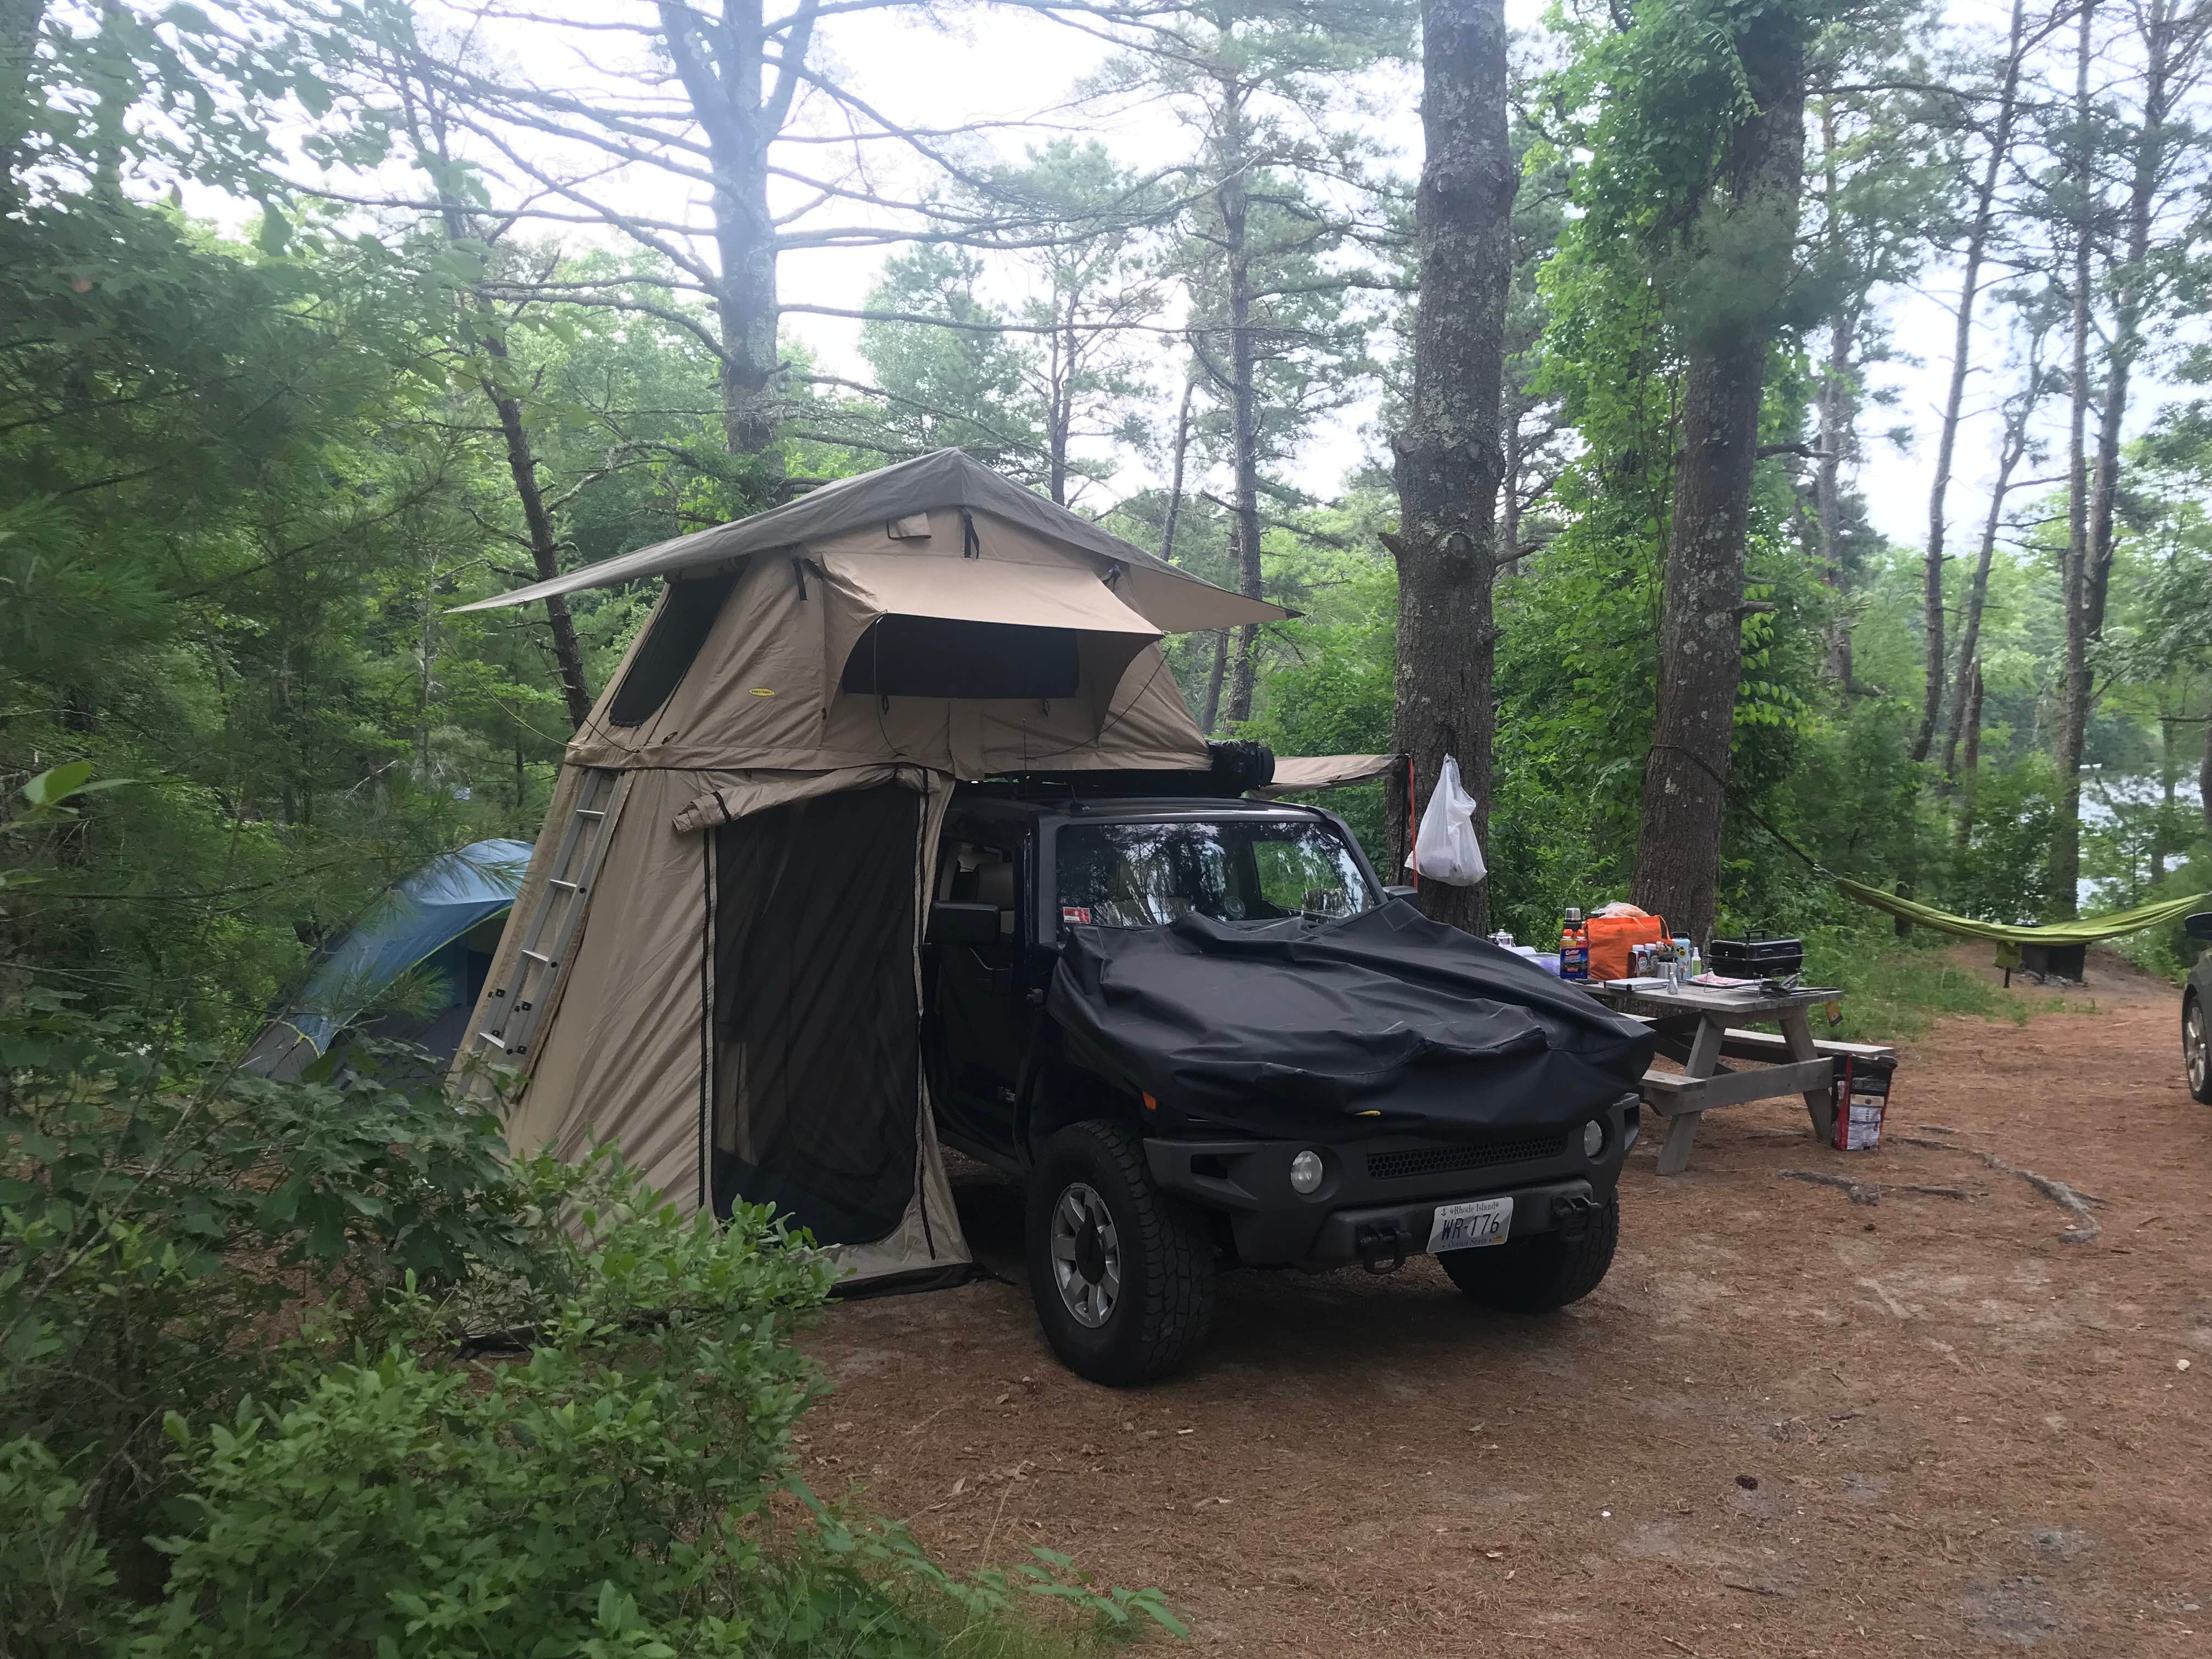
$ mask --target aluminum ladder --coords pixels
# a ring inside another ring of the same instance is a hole
[[[609,824],[622,775],[615,769],[594,768],[586,771],[559,848],[506,981],[495,989],[486,1021],[477,1035],[481,1046],[518,1065],[526,1057],[535,1030],[547,1011],[582,922],[589,891],[605,850]]]

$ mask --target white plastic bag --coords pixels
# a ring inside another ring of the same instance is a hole
[[[1487,870],[1473,823],[1476,803],[1462,787],[1455,757],[1445,757],[1438,781],[1421,817],[1409,864],[1421,877],[1457,886],[1471,886],[1484,880]]]

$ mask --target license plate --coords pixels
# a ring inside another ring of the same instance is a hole
[[[1508,1240],[1515,1201],[1508,1196],[1440,1206],[1435,1210],[1428,1249],[1431,1253],[1498,1245]]]

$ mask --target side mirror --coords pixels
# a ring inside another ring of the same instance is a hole
[[[2188,937],[2202,940],[2212,940],[2212,912],[2199,912],[2185,918],[2184,929]]]
[[[1416,896],[1418,889],[1412,885],[1386,885],[1382,890],[1387,898],[1412,900]]]
[[[1000,910],[994,904],[963,902],[943,902],[932,904],[925,939],[929,945],[977,946],[997,942],[1000,937]]]

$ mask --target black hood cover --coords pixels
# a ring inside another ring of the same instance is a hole
[[[1072,927],[1048,1002],[1072,1059],[1103,1075],[1225,1128],[1272,1136],[1296,1133],[1328,1140],[1409,1132],[1470,1137],[1573,1123],[1635,1090],[1655,1048],[1652,1032],[1509,951],[1426,917],[1402,900],[1351,917],[1228,923],[1190,914],[1162,928]]]

